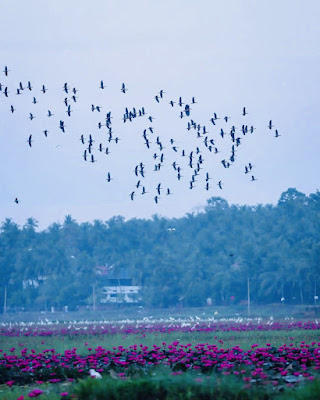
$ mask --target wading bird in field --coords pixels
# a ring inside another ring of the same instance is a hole
[[[102,379],[102,375],[98,372],[93,369],[91,369],[90,368],[89,373],[91,377],[91,378],[98,379]]]

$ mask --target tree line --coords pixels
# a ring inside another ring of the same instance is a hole
[[[102,289],[106,284],[109,275],[100,273],[96,266],[105,266],[120,274],[123,269],[129,271],[133,284],[141,286],[141,304],[149,307],[194,306],[204,306],[208,298],[216,305],[245,302],[247,295],[247,283],[250,279],[251,301],[258,304],[279,303],[281,298],[288,304],[313,304],[320,289],[320,191],[307,196],[291,187],[279,197],[278,205],[229,205],[227,201],[219,197],[209,199],[203,212],[170,219],[155,215],[150,220],[134,219],[126,221],[120,215],[106,221],[96,220],[92,222],[78,223],[68,214],[63,223],[53,223],[46,230],[38,231],[36,219],[30,217],[22,227],[10,219],[3,221],[0,228],[0,308],[6,306],[8,310],[49,310],[52,306],[58,309],[67,305],[69,310],[93,304],[93,284],[97,298],[97,305],[103,296]]]

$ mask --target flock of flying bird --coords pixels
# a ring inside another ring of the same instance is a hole
[[[152,172],[155,174],[163,168],[167,159],[174,158],[173,162],[168,166],[176,176],[179,182],[184,176],[190,190],[196,187],[198,182],[203,182],[201,186],[204,190],[209,191],[213,177],[205,169],[205,159],[210,153],[215,156],[225,169],[229,168],[236,162],[236,154],[245,136],[254,133],[255,127],[247,123],[247,112],[246,107],[241,108],[243,121],[240,131],[233,125],[229,126],[229,116],[219,117],[214,112],[208,122],[211,128],[214,127],[216,137],[209,136],[209,129],[206,124],[201,124],[192,117],[192,111],[197,102],[194,96],[187,102],[180,97],[175,101],[171,99],[166,99],[165,93],[162,89],[153,97],[156,103],[165,102],[169,107],[177,111],[177,117],[184,121],[186,130],[194,135],[196,146],[189,151],[185,148],[181,149],[179,143],[172,137],[168,143],[164,143],[152,125],[154,117],[147,114],[144,107],[138,109],[125,107],[122,117],[122,123],[126,124],[134,122],[136,118],[142,118],[147,122],[141,133],[141,137],[146,150],[152,160],[154,166]],[[109,155],[112,144],[118,144],[122,138],[115,136],[112,124],[112,111],[105,112],[104,122],[98,122],[97,128],[106,132],[105,143],[101,142],[96,148],[94,137],[90,132],[87,139],[83,133],[78,138],[83,146],[83,158],[85,162],[95,163],[97,160],[96,151]],[[9,102],[8,112],[13,114],[16,110],[11,101],[15,96],[21,96],[26,92],[31,92],[32,104],[38,104],[38,94],[46,95],[48,88],[43,84],[40,90],[35,91],[30,81],[25,84],[20,82],[12,92],[5,83],[0,83],[0,92]],[[144,182],[146,177],[151,171],[146,168],[145,159],[136,164],[132,173],[136,182],[129,193],[130,199],[133,201],[137,195],[144,195],[148,193]],[[67,118],[72,116],[72,105],[78,101],[78,89],[69,87],[68,83],[64,83],[60,90],[64,95],[63,101]],[[163,194],[168,196],[173,193],[171,188],[165,186],[162,181],[152,187],[152,195],[154,202],[158,204]],[[228,155],[222,158],[217,143],[217,138],[228,142],[230,151]],[[253,173],[253,164],[249,162],[243,168],[243,172],[251,177],[251,181],[258,180]],[[276,139],[280,136],[271,119],[266,127],[273,132]],[[66,133],[65,118],[58,118],[57,128]],[[102,115],[102,106],[93,104],[90,111]],[[32,148],[34,134],[30,134],[27,140],[27,145]],[[123,82],[119,90],[125,96],[128,90]],[[97,89],[105,91],[106,85],[102,79]],[[105,179],[109,183],[114,179],[108,171]],[[53,110],[47,110],[47,118],[51,118],[55,115]],[[216,185],[223,190],[223,181],[217,179]],[[29,112],[29,118],[32,122],[36,116],[33,112]],[[10,71],[6,65],[3,71],[6,78]],[[169,144],[171,154],[170,158],[164,151],[168,149]],[[43,135],[48,138],[48,129],[43,129]],[[218,128],[217,123],[221,119],[223,126]],[[20,203],[19,199],[15,198],[15,203]],[[208,153],[204,156],[204,152]]]

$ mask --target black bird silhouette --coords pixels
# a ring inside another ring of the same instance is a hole
[[[133,191],[130,196],[130,197],[133,202],[134,198],[135,192]]]
[[[35,117],[32,113],[29,113],[29,119],[32,121]]]
[[[248,114],[246,111],[246,107],[243,107],[243,110],[242,115],[244,116]]]
[[[50,117],[54,115],[55,114],[51,114],[53,113],[49,110],[48,111],[48,117]]]
[[[32,141],[33,143],[32,138],[32,134],[31,134],[28,139],[28,141],[27,141],[30,147],[32,147]]]
[[[198,103],[195,101],[195,97],[192,97],[192,102],[190,103],[194,104]]]
[[[166,93],[162,90],[160,90],[159,94],[161,99],[162,97],[163,99],[163,94]]]
[[[281,136],[280,134],[279,136],[278,130],[275,130],[275,136],[273,137],[277,137],[276,138]]]
[[[102,79],[100,83],[100,88],[102,89],[106,88],[105,87]]]
[[[8,72],[10,72],[10,71],[7,66],[5,66],[4,71],[3,71],[6,77],[7,75],[8,77]]]
[[[48,130],[44,130],[43,132],[45,136],[46,138],[48,134]]]
[[[127,90],[124,83],[122,83],[121,93],[122,91],[122,93],[126,93],[126,92],[128,89]]]
[[[174,106],[175,102],[171,100],[169,103],[172,107]]]
[[[72,106],[68,105],[68,108],[66,112],[69,117],[71,116],[71,111],[72,113],[71,107]]]
[[[219,188],[222,189],[222,181],[219,181],[218,184]]]
[[[69,89],[67,85],[67,83],[65,83],[63,87],[63,91],[66,93],[68,93]]]
[[[17,204],[19,204],[19,202],[18,198],[15,198],[14,202]]]
[[[65,128],[64,121],[60,120],[60,125],[59,126],[63,133],[65,133]]]
[[[107,177],[107,182],[111,182],[112,179],[111,176],[110,172],[108,172]]]
[[[256,181],[257,179],[252,175],[251,177],[251,181]]]
[[[158,204],[158,197],[157,194],[154,198],[155,203]]]
[[[47,89],[46,89],[45,85],[42,85],[42,90],[40,90],[44,93],[46,93]]]
[[[32,86],[30,81],[29,80],[27,86],[30,91],[32,91]]]
[[[271,131],[272,127],[273,129],[272,120],[270,120],[268,126]]]
[[[11,113],[13,113],[15,110],[14,106],[12,104],[10,109]]]

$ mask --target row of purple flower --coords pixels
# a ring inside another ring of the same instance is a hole
[[[108,350],[99,346],[95,350],[88,348],[88,355],[79,355],[76,348],[57,354],[54,349],[47,349],[37,354],[34,350],[22,349],[20,355],[14,354],[14,350],[9,354],[1,351],[0,362],[0,383],[11,382],[15,384],[19,384],[42,381],[54,383],[64,380],[82,378],[88,375],[90,369],[94,369],[103,374],[111,371],[125,375],[130,372],[140,370],[145,371],[156,366],[165,365],[175,373],[179,373],[189,370],[194,370],[204,373],[215,373],[239,375],[246,382],[276,383],[282,381],[288,384],[293,384],[304,379],[313,379],[320,369],[320,343],[313,342],[309,344],[303,342],[297,347],[293,343],[276,348],[267,343],[263,348],[254,343],[249,350],[241,349],[238,345],[228,349],[221,348],[207,343],[199,343],[193,347],[190,343],[184,345],[176,341],[168,345],[164,343],[160,346],[154,345],[150,348],[142,344],[130,346],[126,348],[121,346]]]

